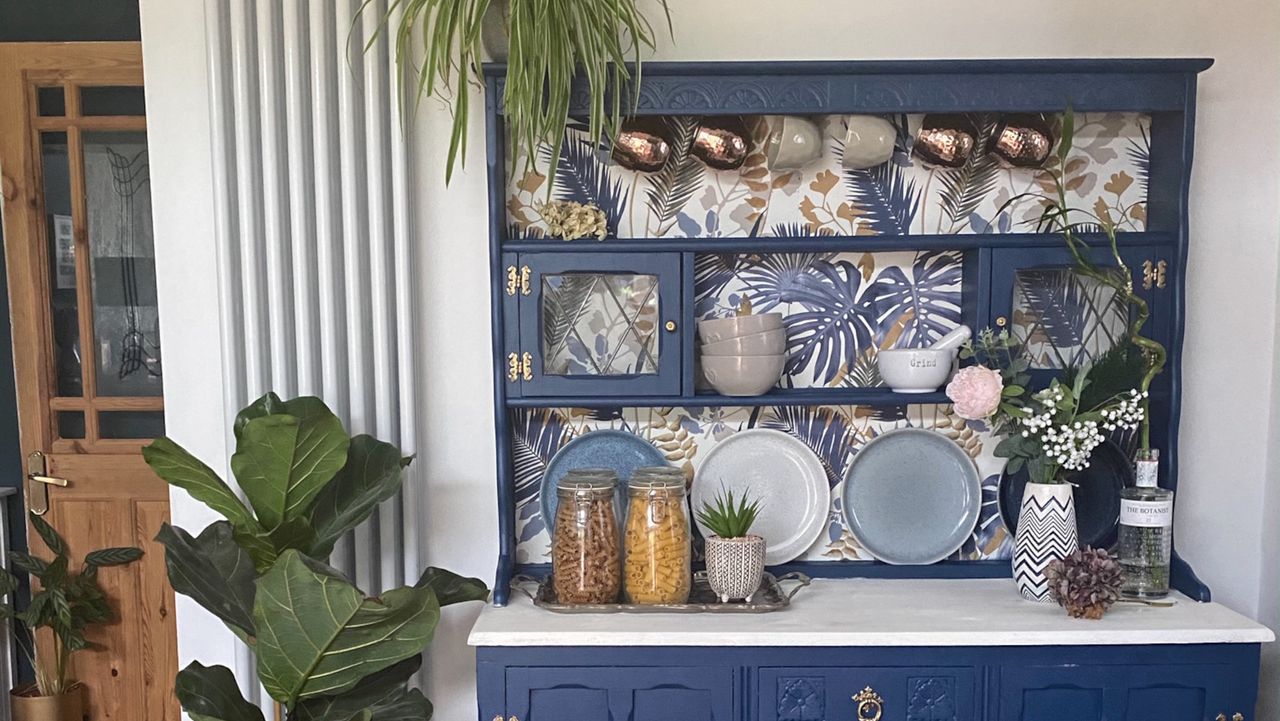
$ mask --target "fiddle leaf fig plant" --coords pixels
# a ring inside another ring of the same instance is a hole
[[[144,450],[144,457],[161,478],[185,490],[225,517],[196,534],[165,524],[156,539],[164,545],[170,584],[221,620],[254,651],[259,682],[284,709],[287,721],[393,721],[430,718],[432,706],[420,691],[406,687],[431,639],[443,606],[488,598],[488,589],[480,580],[429,567],[415,584],[368,596],[326,561],[337,539],[366,520],[378,505],[399,491],[404,468],[412,461],[393,445],[367,435],[349,436],[338,419],[318,398],[306,397],[284,401],[270,392],[237,414],[233,430],[237,446],[230,465],[248,505],[217,474],[172,440],[162,437]],[[263,721],[261,710],[241,697],[233,673],[222,666],[206,667],[196,662],[179,672],[175,692],[186,711],[197,721]]]
[[[55,557],[48,562],[29,553],[14,551],[9,552],[9,561],[39,583],[31,595],[30,602],[24,611],[16,611],[9,605],[0,605],[0,617],[17,619],[29,637],[22,641],[31,645],[23,650],[29,653],[36,676],[36,689],[39,696],[58,696],[72,689],[75,684],[70,672],[69,662],[74,652],[93,647],[86,637],[86,630],[93,625],[110,623],[115,617],[109,601],[98,581],[98,570],[104,567],[126,565],[142,557],[144,551],[135,547],[121,547],[96,550],[88,553],[79,572],[69,570],[70,559],[65,541],[51,525],[38,515],[29,513],[29,522]],[[6,569],[0,569],[0,595],[11,595],[19,586],[18,579]],[[51,641],[46,650],[37,648],[30,636],[40,629],[48,629]]]

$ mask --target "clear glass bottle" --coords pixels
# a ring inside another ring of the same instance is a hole
[[[1121,509],[1118,547],[1121,566],[1125,572],[1125,581],[1122,590],[1122,595],[1138,598],[1163,598],[1168,594],[1171,549],[1174,493],[1157,485],[1158,478],[1159,452],[1155,449],[1144,449],[1139,451],[1135,461],[1135,486],[1123,489],[1121,496]]]
[[[628,483],[628,508],[625,531],[624,591],[627,602],[638,604],[682,604],[688,601],[692,585],[691,562],[691,533],[687,507],[684,473],[679,469],[666,467],[638,468]]]
[[[553,585],[558,602],[565,604],[599,604],[617,602],[621,587],[621,535],[619,530],[616,497],[618,478],[614,471],[607,469],[575,469],[569,471],[557,483],[556,491],[557,503],[552,545]]]

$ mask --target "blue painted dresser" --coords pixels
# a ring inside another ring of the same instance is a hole
[[[985,128],[1002,112],[1076,113],[1077,136],[1070,156],[1058,159],[1073,203],[1110,216],[1121,228],[1119,249],[1152,313],[1145,332],[1169,348],[1169,365],[1151,387],[1152,444],[1162,450],[1160,485],[1177,489],[1182,340],[1197,75],[1212,64],[1208,59],[646,64],[634,109],[688,130],[703,115],[743,115],[753,148],[743,168],[726,173],[675,160],[671,172],[640,175],[617,167],[571,123],[553,178],[547,157],[511,157],[502,105],[504,66],[486,67],[490,258],[500,552],[493,601],[475,628],[481,721],[682,721],[953,720],[1252,719],[1260,645],[1271,632],[1210,602],[1210,593],[1175,548],[1171,583],[1182,594],[1177,609],[1118,608],[1101,623],[1069,621],[1060,610],[1021,602],[1009,581],[1011,539],[997,511],[1001,464],[987,429],[954,416],[943,393],[906,396],[885,389],[874,371],[878,348],[926,345],[956,325],[1009,328],[1034,341],[1038,383],[1106,351],[1106,308],[1079,305],[1077,317],[1096,316],[1088,336],[1071,340],[1073,318],[1046,320],[1042,295],[1069,272],[1071,258],[1058,235],[1035,232],[1036,205],[1015,197],[1046,185],[1036,171],[970,166],[954,172],[924,167],[910,156],[910,131],[925,113],[964,112]],[[774,572],[800,571],[819,580],[785,612],[763,616],[556,616],[510,596],[513,576],[547,574],[549,535],[537,503],[542,472],[565,442],[610,427],[643,436],[692,477],[710,447],[732,433],[760,426],[799,437],[822,461],[833,491],[829,524],[811,550]],[[983,511],[971,537],[951,558],[929,566],[890,566],[870,559],[840,520],[838,487],[850,460],[869,436],[901,426],[926,427],[949,436],[973,458],[983,477]],[[696,320],[729,314],[744,300],[786,315],[789,361],[780,387],[758,398],[726,398],[699,386],[695,353]],[[566,316],[559,342],[546,340],[567,276],[576,273],[602,284],[643,282],[652,292],[651,317],[621,317],[622,337],[608,337]],[[761,148],[769,114],[811,115],[825,133],[823,157],[802,170],[771,169]],[[900,132],[894,160],[874,169],[843,169],[843,113],[890,117]],[[607,217],[607,240],[550,239],[540,212],[548,196],[598,205]],[[797,304],[789,290],[800,275],[821,292]],[[577,88],[570,113],[584,114],[588,96]],[[878,705],[852,698],[865,688],[882,699]]]

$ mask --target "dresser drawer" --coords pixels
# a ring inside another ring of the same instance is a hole
[[[758,674],[758,721],[876,721],[877,702],[870,701],[863,705],[860,718],[858,694],[866,688],[879,699],[880,721],[971,721],[980,717],[977,711],[976,672],[970,667],[761,667]]]

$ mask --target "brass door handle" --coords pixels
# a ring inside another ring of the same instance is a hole
[[[28,479],[35,482],[62,487],[66,487],[70,484],[67,479],[42,475],[33,473],[28,475]]]

